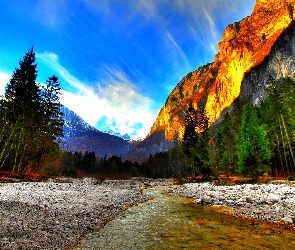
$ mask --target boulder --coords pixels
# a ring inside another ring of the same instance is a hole
[[[289,224],[293,224],[293,219],[289,217],[284,217],[280,219],[282,220],[281,221]]]
[[[267,198],[266,200],[269,202],[270,202],[274,203],[279,201],[280,200],[280,196],[276,194],[270,194]]]

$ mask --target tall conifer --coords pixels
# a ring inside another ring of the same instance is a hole
[[[270,151],[268,147],[268,141],[265,136],[266,134],[263,129],[263,127],[259,124],[257,116],[255,110],[255,108],[250,101],[245,107],[242,118],[241,133],[240,143],[238,155],[239,159],[239,172],[244,176],[255,178],[264,173],[267,173],[271,170],[268,164],[270,157]]]
[[[210,138],[209,129],[209,120],[206,111],[203,109],[200,111],[195,110],[193,107],[189,107],[188,112],[186,115],[184,125],[184,135],[182,141],[182,147],[184,152],[187,156],[191,158],[194,164],[194,168],[192,168],[191,174],[202,174],[203,178],[207,178],[211,175],[212,171],[209,162],[210,159],[209,154],[209,142]]]
[[[59,87],[58,78],[54,76],[47,81],[47,86],[43,88],[36,82],[37,76],[37,65],[35,62],[35,54],[33,46],[25,55],[19,63],[19,68],[15,69],[14,73],[5,90],[5,95],[0,104],[1,118],[2,128],[0,138],[0,168],[4,166],[13,170],[21,171],[29,167],[40,167],[43,159],[45,155],[58,148],[56,136],[62,136],[62,128],[63,122],[61,116],[59,98],[60,91]]]

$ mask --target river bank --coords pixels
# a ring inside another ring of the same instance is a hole
[[[199,249],[254,249],[258,250],[273,249],[279,249],[284,250],[295,249],[294,232],[291,230],[285,230],[281,227],[275,227],[267,223],[251,223],[217,211],[210,206],[204,206],[189,203],[192,199],[175,195],[167,195],[165,191],[168,187],[153,187],[144,190],[144,193],[155,198],[146,202],[133,206],[117,216],[103,227],[99,230],[86,235],[73,250],[97,249],[112,250],[124,250],[155,249],[159,250]]]
[[[234,216],[244,218],[279,224],[286,224],[289,228],[294,228],[295,216],[295,187],[294,182],[287,182],[289,183],[273,184],[275,183],[265,184],[253,184],[231,185],[227,186],[221,185],[215,185],[212,183],[188,183],[167,191],[168,193],[187,197],[194,198],[192,203],[205,204],[209,204],[218,208],[223,212],[229,213]]]
[[[129,207],[137,203],[145,201],[149,198],[141,193],[143,186],[158,185],[159,183],[148,180],[141,181],[137,180],[124,180],[116,181],[106,180],[102,182],[92,178],[79,179],[67,178],[61,179],[52,179],[46,182],[28,182],[0,183],[0,249],[63,249],[76,243],[80,237],[100,227],[114,216]]]
[[[99,228],[115,216],[131,206],[149,199],[149,195],[144,195],[143,189],[154,186],[165,186],[168,193],[179,196],[194,198],[193,203],[210,204],[216,207],[221,207],[225,212],[229,212],[234,216],[242,217],[269,222],[285,224],[294,228],[295,210],[295,188],[294,183],[280,184],[249,184],[226,186],[215,185],[211,183],[188,183],[174,188],[168,187],[174,183],[168,181],[147,179],[121,180],[110,180],[100,181],[93,178],[76,179],[70,178],[63,178],[59,179],[50,179],[45,182],[28,182],[0,183],[0,249],[64,249],[77,243],[82,237]]]

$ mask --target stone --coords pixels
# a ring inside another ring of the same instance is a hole
[[[202,198],[203,202],[210,204],[212,203],[212,198],[209,196],[203,196]]]
[[[245,206],[246,208],[250,208],[252,204],[250,203],[246,203]]]
[[[201,204],[202,204],[203,200],[200,198],[199,198],[195,200],[196,203]]]
[[[248,197],[245,197],[246,202],[248,203],[252,203],[253,201],[251,197],[247,196]]]
[[[64,249],[68,246],[73,244],[84,234],[98,227],[111,216],[138,202],[144,201],[148,198],[141,193],[139,189],[131,183],[127,181],[113,181],[103,185],[93,185],[93,180],[71,179],[70,181],[50,180],[50,182],[35,182],[6,183],[0,185],[0,208],[2,229],[0,232],[0,249]],[[8,238],[9,242],[5,243],[4,237]],[[108,192],[108,197],[103,196]]]
[[[282,220],[281,221],[286,223],[293,224],[293,219],[289,217],[284,217],[280,219]]]
[[[235,204],[235,201],[231,200],[226,200],[227,205],[232,206]]]
[[[212,198],[212,204],[217,205],[221,205],[234,210],[234,215],[240,217],[244,217],[276,223],[282,221],[281,218],[285,218],[286,223],[291,223],[295,218],[295,202],[294,204],[295,196],[294,187],[290,186],[273,184],[268,184],[268,189],[265,189],[265,185],[256,185],[248,184],[243,187],[239,185],[229,187],[227,186],[221,186],[217,185],[213,187],[206,184],[192,184],[188,185],[184,185],[169,192],[179,195],[193,194],[202,190],[202,199],[198,199],[200,203],[204,203],[203,198],[208,197]],[[215,193],[215,197],[210,197],[213,189]],[[282,199],[281,194],[288,199]],[[265,200],[265,203],[261,202]]]
[[[280,196],[279,195],[271,194],[267,197],[267,201],[274,203],[274,202],[278,202],[280,200]]]

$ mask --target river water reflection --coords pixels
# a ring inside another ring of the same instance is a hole
[[[285,230],[261,224],[253,225],[249,223],[217,212],[208,206],[183,204],[190,199],[163,194],[164,189],[161,187],[146,190],[146,194],[156,197],[152,200],[132,207],[105,225],[105,227],[98,231],[87,235],[75,249],[164,249],[295,249],[295,234],[293,231]]]

